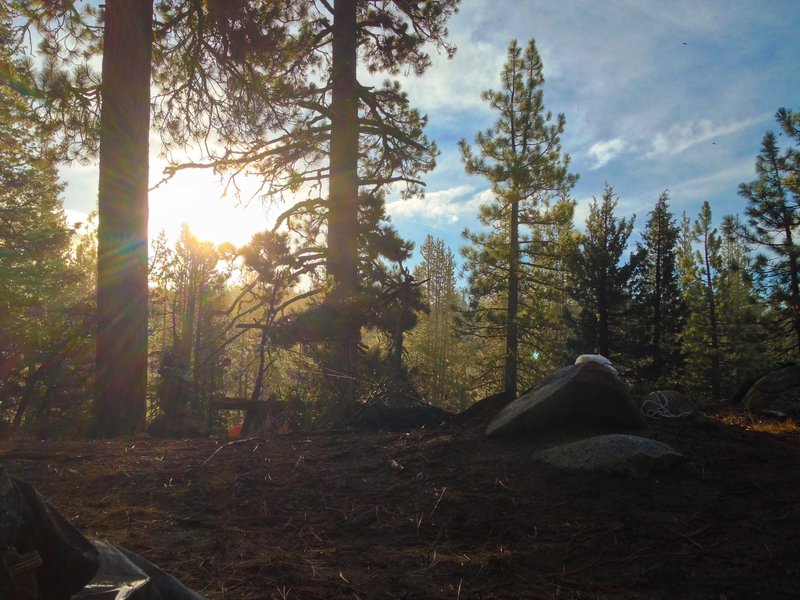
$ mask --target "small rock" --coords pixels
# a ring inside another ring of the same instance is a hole
[[[604,473],[620,474],[638,478],[665,470],[682,461],[685,457],[666,444],[651,439],[625,434],[609,434],[589,438],[581,441],[553,447],[535,453],[532,459],[559,468]]]

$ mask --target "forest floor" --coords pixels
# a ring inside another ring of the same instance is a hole
[[[477,426],[452,426],[408,432],[338,432],[281,435],[229,444],[211,439],[62,442],[0,441],[0,460],[9,472],[34,484],[72,522],[88,536],[106,538],[146,557],[209,599],[434,598],[673,598],[736,599],[797,597],[800,586],[800,435],[795,428],[773,433],[746,428],[742,420],[727,414],[703,423],[669,423],[646,428],[641,434],[667,443],[687,455],[687,461],[655,478],[643,479],[560,471],[531,461],[533,451],[566,437],[488,441]]]

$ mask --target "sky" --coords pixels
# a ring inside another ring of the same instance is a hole
[[[607,181],[619,197],[618,216],[637,214],[635,240],[661,192],[668,189],[672,213],[695,218],[704,200],[710,203],[716,222],[725,214],[744,212],[745,202],[737,194],[738,184],[755,179],[754,162],[765,132],[778,129],[773,116],[780,106],[800,111],[800,3],[796,0],[491,0],[462,0],[460,11],[449,23],[450,39],[459,49],[451,61],[433,51],[433,65],[422,77],[401,79],[412,105],[429,116],[428,137],[435,140],[441,152],[436,169],[426,175],[427,191],[424,199],[401,200],[391,195],[386,208],[401,235],[419,245],[428,233],[445,241],[456,254],[464,243],[460,232],[478,227],[476,216],[480,203],[492,197],[485,179],[465,174],[457,146],[460,138],[472,142],[476,132],[492,126],[496,117],[480,99],[481,90],[497,89],[509,42],[516,38],[522,46],[534,38],[544,64],[544,103],[547,110],[566,115],[566,129],[561,146],[571,157],[571,171],[581,176],[572,194],[577,203],[575,225],[582,227],[591,198],[600,196]],[[257,202],[242,207],[211,175],[189,172],[150,193],[151,236],[163,228],[173,236],[185,220],[202,239],[244,244],[253,233],[269,226],[272,216]],[[97,167],[72,166],[61,169],[68,186],[64,198],[69,217],[78,218],[96,206]],[[150,179],[157,182],[163,163],[154,158]]]

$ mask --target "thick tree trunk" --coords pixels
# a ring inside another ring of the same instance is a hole
[[[336,386],[342,394],[341,402],[348,403],[354,400],[355,388],[354,382],[356,353],[360,336],[360,329],[351,304],[358,289],[358,253],[357,238],[359,201],[358,156],[359,143],[358,135],[357,26],[357,0],[335,0],[332,48],[332,80],[329,200],[328,207],[328,248],[327,269],[333,285],[332,300],[338,309],[339,331],[330,342],[332,361],[343,385]]]
[[[516,198],[512,198],[509,232],[509,259],[506,343],[504,389],[506,395],[509,400],[516,398],[517,390],[518,344],[518,319],[519,285],[519,204]]]
[[[148,143],[150,112],[150,90],[153,0],[106,0],[105,16],[100,151],[97,302],[98,320],[93,433],[99,437],[112,437],[135,432],[144,426],[146,402],[147,347],[147,301]]]

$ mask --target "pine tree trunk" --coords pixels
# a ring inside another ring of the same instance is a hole
[[[506,343],[504,389],[507,399],[516,399],[517,381],[518,325],[517,321],[519,294],[519,203],[515,197],[511,202],[511,210],[509,232],[509,262]]]
[[[660,229],[657,233],[658,237],[656,245],[655,278],[653,308],[653,347],[652,351],[653,369],[653,378],[654,382],[658,382],[662,374],[662,353],[661,344],[662,322],[661,316],[662,300],[662,263],[661,246],[662,242]]]
[[[603,285],[600,291],[600,296],[598,300],[598,345],[597,352],[605,357],[610,358],[609,342],[609,294],[607,286]],[[604,272],[603,277],[607,276]]]
[[[360,334],[359,324],[352,313],[352,307],[346,308],[353,299],[358,288],[358,268],[357,227],[359,200],[358,159],[358,130],[357,33],[357,0],[335,0],[332,47],[332,79],[330,165],[330,183],[328,209],[328,253],[327,264],[328,274],[332,279],[334,305],[339,308],[338,318],[340,330],[330,342],[332,361],[344,385],[337,386],[344,397],[337,399],[347,405],[355,399],[355,360]]]
[[[708,239],[706,235],[704,242],[704,250],[707,294],[707,301],[709,313],[709,321],[711,337],[712,354],[711,361],[711,390],[713,399],[719,399],[721,395],[720,352],[720,347],[718,331],[718,325],[716,309],[716,298],[714,293],[713,282],[711,274],[711,265],[709,257]]]
[[[148,295],[147,272],[148,169],[153,0],[107,0],[105,14],[100,151],[97,304],[98,317],[93,433],[100,438],[133,433],[143,428],[145,420],[147,369],[147,307]]]
[[[800,275],[798,272],[798,263],[793,236],[791,224],[792,220],[791,216],[787,214],[785,218],[786,223],[785,232],[790,275],[790,300],[792,311],[792,323],[798,345],[795,353],[800,354]]]

